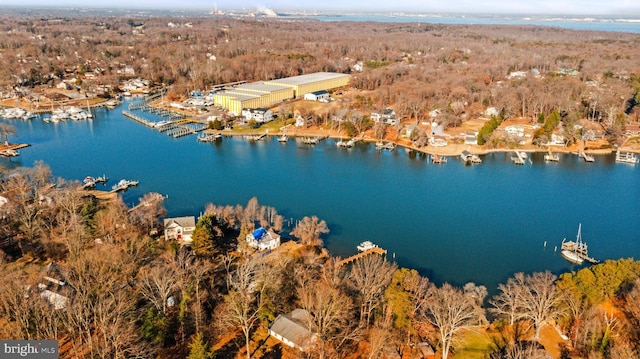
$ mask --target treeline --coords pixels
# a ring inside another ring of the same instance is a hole
[[[13,16],[8,14],[0,17],[0,28],[5,35],[0,40],[0,85],[8,89],[16,85],[33,86],[40,84],[52,86],[62,78],[75,78],[84,90],[91,92],[99,85],[110,84],[115,87],[124,78],[141,76],[157,84],[170,85],[172,93],[183,95],[192,90],[230,82],[267,80],[320,71],[352,72],[352,86],[359,90],[357,96],[346,94],[345,109],[368,112],[390,106],[404,119],[427,120],[432,110],[440,110],[437,121],[452,127],[485,111],[489,107],[497,107],[507,118],[521,116],[535,121],[556,111],[561,115],[566,128],[580,119],[590,119],[601,123],[614,141],[620,137],[628,114],[637,121],[637,110],[640,68],[636,59],[640,35],[627,33],[568,30],[535,26],[461,25],[445,25],[414,23],[384,23],[293,21],[274,19],[237,19],[221,17],[103,17],[70,15],[64,18]],[[364,63],[362,72],[352,70],[358,62]],[[98,74],[96,79],[85,77],[89,73]]]
[[[301,307],[308,313],[306,325],[316,336],[313,346],[304,356],[312,358],[356,358],[403,357],[418,350],[420,343],[429,342],[444,359],[452,353],[465,353],[460,340],[470,330],[483,333],[489,342],[483,349],[490,358],[546,358],[546,353],[537,343],[545,325],[557,325],[571,339],[562,349],[562,358],[631,358],[640,355],[640,263],[629,259],[610,261],[558,277],[550,273],[514,274],[490,299],[484,286],[469,283],[460,288],[446,284],[437,286],[413,269],[401,268],[379,256],[370,256],[345,266],[323,249],[321,237],[330,231],[325,222],[314,216],[303,217],[291,231],[293,241],[266,255],[250,249],[243,238],[257,227],[282,228],[283,220],[274,208],[260,204],[254,197],[244,206],[207,205],[204,215],[198,220],[191,249],[152,235],[165,211],[159,194],[148,194],[139,199],[142,205],[129,210],[120,199],[101,201],[81,190],[78,183],[53,178],[47,166],[39,162],[34,168],[3,171],[0,175],[2,256],[0,294],[0,337],[4,339],[59,339],[62,357],[137,358],[198,358],[248,356],[269,358],[300,357],[300,353],[281,344],[263,345],[267,326],[279,315]]]

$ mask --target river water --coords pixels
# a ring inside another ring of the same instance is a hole
[[[481,165],[465,166],[455,157],[443,165],[433,165],[426,158],[400,150],[380,152],[372,145],[361,143],[349,150],[337,148],[334,140],[326,140],[313,147],[291,139],[284,145],[273,138],[258,142],[250,142],[240,137],[225,138],[214,144],[197,142],[194,135],[176,139],[143,126],[123,116],[122,106],[114,110],[96,110],[94,120],[79,122],[44,123],[41,119],[8,121],[18,129],[11,141],[31,144],[17,158],[0,160],[4,166],[32,166],[37,159],[46,162],[59,178],[81,180],[86,176],[108,175],[107,189],[121,178],[140,180],[140,185],[122,194],[125,202],[133,206],[144,193],[153,191],[168,195],[165,204],[171,216],[198,215],[209,202],[220,204],[244,204],[255,195],[261,204],[272,206],[287,218],[295,220],[307,215],[316,215],[327,222],[331,231],[324,242],[333,255],[345,257],[355,253],[357,244],[368,239],[388,250],[388,257],[400,265],[417,269],[436,283],[449,282],[460,286],[470,281],[486,285],[492,292],[513,273],[550,270],[555,273],[578,268],[568,264],[553,250],[565,238],[574,239],[580,222],[584,241],[589,245],[590,255],[601,260],[640,256],[640,167],[615,163],[613,156],[596,156],[596,163],[588,164],[571,155],[561,156],[559,163],[545,164],[541,154],[534,154],[524,167],[513,165],[506,154],[488,154]]]

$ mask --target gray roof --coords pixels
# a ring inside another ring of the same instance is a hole
[[[314,73],[285,78],[273,80],[269,81],[269,83],[282,83],[292,85],[300,85],[322,81],[327,80],[343,77],[349,77],[349,75],[340,73],[321,72]]]
[[[271,84],[267,84],[262,81],[259,82],[249,83],[236,86],[235,89],[242,90],[251,90],[271,92],[289,88],[290,87],[279,85]]]
[[[292,342],[297,346],[306,350],[311,344],[313,336],[311,332],[307,327],[306,318],[308,315],[307,311],[303,309],[296,309],[290,313],[278,316],[271,325],[270,330],[275,333]]]
[[[195,217],[193,216],[184,216],[186,217],[165,218],[164,221],[164,227],[166,228],[173,223],[177,224],[182,227],[195,227]]]

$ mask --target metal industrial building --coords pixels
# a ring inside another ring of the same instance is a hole
[[[302,96],[307,93],[323,90],[328,90],[345,86],[349,83],[350,76],[347,74],[320,72],[309,74],[269,81],[263,81],[239,85],[219,92],[214,95],[214,103],[225,108],[231,112],[238,114],[245,108],[254,108],[267,107],[285,100],[291,99]]]

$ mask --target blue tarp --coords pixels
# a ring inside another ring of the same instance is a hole
[[[252,235],[254,238],[254,239],[258,240],[262,238],[266,232],[266,229],[262,227],[261,227],[257,229],[252,233]]]

